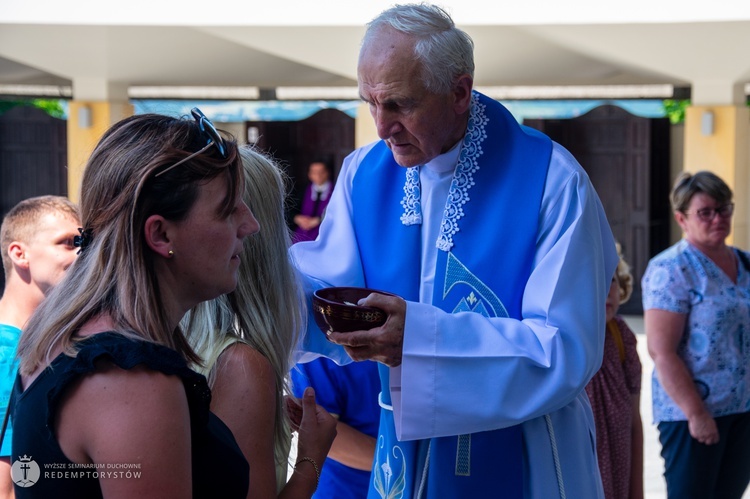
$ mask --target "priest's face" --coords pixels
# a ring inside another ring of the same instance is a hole
[[[424,164],[453,147],[465,134],[471,97],[472,78],[468,75],[459,76],[449,93],[437,94],[426,90],[422,77],[422,64],[414,58],[414,39],[389,27],[381,27],[365,41],[360,54],[358,68],[359,94],[368,105],[375,122],[379,137],[385,141],[399,166],[409,167]]]

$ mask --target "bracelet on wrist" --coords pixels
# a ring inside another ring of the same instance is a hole
[[[295,464],[294,469],[296,470],[299,464],[306,461],[311,463],[315,470],[316,478],[315,489],[317,489],[319,483],[320,477],[320,470],[316,462],[313,458],[305,456],[298,459]]]

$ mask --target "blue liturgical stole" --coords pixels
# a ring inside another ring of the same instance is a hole
[[[530,273],[535,250],[540,206],[551,152],[551,140],[538,132],[521,126],[500,103],[474,92],[469,122],[446,205],[441,231],[432,304],[450,313],[470,311],[492,317],[521,318],[522,295]],[[414,441],[397,441],[392,411],[383,408],[369,497],[406,498],[419,497],[496,497],[521,498],[523,494],[522,438],[520,425],[499,430]],[[421,227],[418,223],[407,225],[400,219],[409,205],[405,187],[408,169],[397,165],[385,143],[381,141],[364,158],[354,178],[352,195],[354,228],[365,274],[366,286],[395,293],[410,301],[419,301],[421,240]],[[382,388],[381,405],[391,406],[387,366],[379,364]],[[419,180],[412,188],[418,201]],[[476,383],[494,383],[492,379],[479,379]]]

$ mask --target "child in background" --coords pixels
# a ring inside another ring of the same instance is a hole
[[[586,387],[595,418],[598,461],[606,499],[643,499],[643,430],[640,412],[640,395],[642,366],[636,348],[636,336],[617,313],[619,306],[630,298],[632,291],[632,276],[628,265],[622,256],[620,245],[616,244],[620,259],[606,301],[606,331],[602,366]]]

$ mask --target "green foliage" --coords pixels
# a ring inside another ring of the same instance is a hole
[[[685,119],[685,110],[691,105],[691,101],[687,99],[683,100],[667,99],[662,102],[665,115],[669,118],[672,124],[676,124],[683,123]],[[747,106],[750,107],[750,99],[748,99]]]
[[[663,101],[663,106],[665,114],[670,120],[671,124],[676,124],[683,123],[685,119],[685,109],[690,106],[691,101],[686,99],[681,100],[671,99],[667,99]]]
[[[20,106],[28,106],[35,107],[44,111],[51,116],[60,119],[65,119],[66,115],[64,107],[61,100],[55,99],[25,99],[21,100],[0,100],[0,115],[15,107]]]
[[[61,119],[65,119],[66,113],[61,101],[56,99],[36,99],[31,102],[33,106],[43,110],[48,114],[53,117]]]
[[[0,100],[0,114],[3,114],[14,107],[15,107],[22,104],[17,101],[14,101]]]

